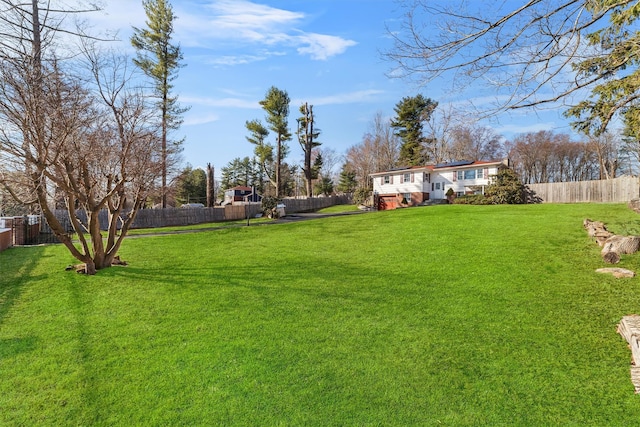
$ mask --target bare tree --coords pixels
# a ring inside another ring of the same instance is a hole
[[[360,187],[369,188],[369,174],[372,173],[390,169],[396,167],[399,158],[400,150],[400,140],[394,133],[389,120],[385,120],[379,111],[374,117],[371,126],[371,130],[363,136],[362,142],[350,148],[346,154],[346,161],[349,165],[349,169],[356,173],[356,178]]]
[[[495,132],[492,128],[480,125],[475,122],[470,124],[457,124],[451,131],[451,140],[449,148],[450,152],[450,157],[455,160],[496,160],[501,158],[504,153],[501,140],[501,136]]]
[[[319,148],[314,150],[314,160],[316,155],[321,155],[322,161],[322,167],[320,173],[320,175],[334,179],[336,179],[337,175],[336,167],[344,162],[344,156],[338,154],[334,149],[327,147]]]
[[[401,30],[390,30],[396,45],[385,56],[395,64],[392,75],[413,78],[423,84],[443,75],[454,76],[457,88],[466,87],[479,79],[497,89],[496,103],[488,113],[503,110],[555,104],[560,101],[571,107],[567,114],[577,119],[576,127],[587,134],[597,134],[605,130],[613,116],[636,102],[640,85],[637,66],[637,0],[530,0],[518,3],[498,1],[450,1],[404,0],[405,16]],[[585,100],[583,89],[591,92],[591,99]],[[574,102],[572,95],[578,95],[579,103]]]
[[[598,179],[600,172],[598,157],[594,144],[581,141],[572,141],[568,134],[559,134],[548,131],[540,131],[538,132],[522,134],[517,136],[507,143],[509,151],[509,157],[521,181],[526,184],[533,183],[556,182],[576,181]]]
[[[425,137],[433,142],[425,146],[425,150],[429,150],[429,152],[425,153],[425,157],[432,159],[434,163],[442,163],[448,161],[456,160],[450,149],[452,142],[452,135],[453,130],[462,119],[452,108],[439,108],[434,111],[426,125]]]
[[[597,155],[599,165],[600,179],[608,179],[615,178],[617,171],[620,166],[619,155],[620,151],[621,141],[619,137],[610,132],[604,132],[590,139],[590,143]]]
[[[150,115],[151,110],[141,94],[128,88],[127,60],[116,56],[105,57],[96,54],[92,46],[84,45],[84,73],[78,61],[60,61],[53,48],[56,29],[46,24],[50,10],[44,12],[45,19],[41,21],[38,2],[33,0],[29,6],[3,1],[20,20],[13,21],[15,26],[4,20],[8,43],[15,48],[0,62],[0,120],[3,124],[0,134],[0,151],[5,169],[11,170],[20,180],[7,180],[5,174],[0,175],[5,188],[11,189],[13,195],[28,195],[26,202],[37,202],[51,229],[73,256],[82,262],[88,275],[112,265],[124,238],[146,196],[147,185],[157,178],[159,145],[158,131]],[[78,235],[79,247],[72,241],[68,231],[54,213],[54,194],[63,200],[73,228]],[[107,216],[107,234],[103,237],[99,215],[105,210]],[[16,182],[20,184],[19,191],[14,191]],[[25,22],[33,24],[25,28]]]

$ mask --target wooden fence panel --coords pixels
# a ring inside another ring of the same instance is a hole
[[[198,208],[139,209],[131,228],[157,228],[161,227],[187,225],[245,219],[247,215],[253,217],[261,211],[261,203],[254,203],[246,205],[229,205],[222,207]],[[346,195],[305,199],[283,199],[286,214],[313,211],[338,204],[349,203],[350,199]],[[62,222],[69,223],[67,210],[56,210],[55,215]],[[99,217],[102,229],[106,229],[108,222],[108,214],[106,210],[101,212]],[[78,217],[83,221],[87,220],[83,211],[77,211]]]
[[[628,201],[638,198],[640,194],[640,183],[638,177],[625,177],[627,176],[608,180],[598,180],[590,181],[528,184],[527,187],[531,190],[546,203],[580,203],[584,202],[603,203],[630,202]]]
[[[0,252],[12,246],[13,240],[13,238],[12,229],[8,228],[0,228]]]

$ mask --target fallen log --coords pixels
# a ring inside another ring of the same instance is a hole
[[[640,249],[640,236],[627,236],[613,235],[606,240],[603,246],[602,253],[611,252],[615,252],[619,254],[632,254],[636,252]]]
[[[604,223],[600,221],[593,221],[589,219],[585,219],[583,222],[583,226],[587,231],[589,236],[595,239],[599,246],[603,246],[604,242],[610,237],[613,236],[613,233],[609,232],[606,227]]]
[[[587,218],[583,220],[583,227],[587,230],[589,237],[593,238],[602,248],[601,255],[606,263],[615,264],[619,262],[621,254],[632,254],[640,250],[640,236],[624,236],[616,235],[607,230],[606,225],[600,221],[593,221]]]
[[[632,383],[634,386],[636,394],[640,394],[640,316],[636,315],[629,315],[622,318],[617,328],[617,332],[627,341],[632,354],[630,374]]]

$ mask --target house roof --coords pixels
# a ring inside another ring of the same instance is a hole
[[[250,191],[252,190],[252,188],[245,186],[235,186],[237,187],[230,188],[225,191],[235,190]]]
[[[462,169],[473,168],[479,166],[489,166],[496,165],[505,164],[505,161],[473,161],[472,162],[464,161],[439,164],[434,166],[434,169],[440,170],[447,169]]]
[[[407,171],[431,171],[434,169],[434,165],[425,165],[423,166],[414,166],[403,168],[398,168],[380,172],[372,173],[368,175],[370,176],[386,175],[390,173],[391,173]]]
[[[508,160],[495,161],[487,161],[483,160],[477,161],[468,161],[464,160],[446,163],[442,163],[434,165],[414,166],[410,167],[393,169],[369,174],[371,177],[406,171],[408,172],[423,171],[427,172],[452,170],[469,169],[476,168],[479,166],[494,166],[502,164],[506,165]]]

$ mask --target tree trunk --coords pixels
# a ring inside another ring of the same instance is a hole
[[[275,179],[276,183],[275,194],[276,199],[280,199],[281,175],[282,148],[281,136],[278,134],[277,147],[277,155],[276,164]]]
[[[215,204],[215,191],[214,184],[215,186],[214,175],[214,168],[209,162],[207,165],[207,176],[206,187],[207,207],[213,207]]]

